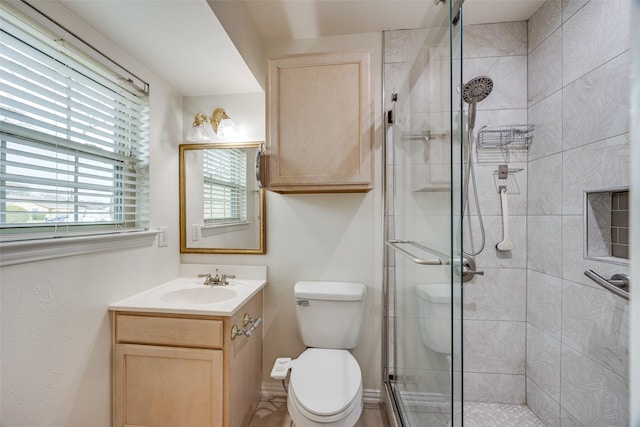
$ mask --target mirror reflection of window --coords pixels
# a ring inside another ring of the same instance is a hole
[[[207,226],[243,224],[247,224],[247,184],[246,180],[247,154],[245,150],[235,149],[218,149],[216,150],[205,150],[203,158],[203,202],[204,222]]]
[[[180,252],[186,253],[265,254],[265,190],[259,186],[259,171],[256,166],[259,152],[263,142],[250,142],[198,144],[181,144],[179,148],[180,196]]]

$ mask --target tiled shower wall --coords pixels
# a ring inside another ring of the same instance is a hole
[[[628,273],[628,266],[586,259],[584,255],[584,191],[603,191],[630,186],[629,106],[630,44],[629,28],[630,4],[629,0],[549,0],[528,22],[528,122],[536,125],[535,138],[529,151],[527,221],[528,248],[527,271],[527,352],[526,356],[527,404],[547,426],[621,426],[629,424],[628,302],[604,290],[583,275],[585,269],[592,269],[606,278],[615,273]]]
[[[525,404],[526,272],[527,249],[526,238],[526,211],[527,189],[526,152],[507,146],[504,150],[481,148],[473,151],[475,174],[479,201],[486,238],[484,250],[475,257],[477,269],[486,273],[464,284],[464,338],[463,342],[464,362],[464,399],[468,401]],[[527,22],[522,22],[465,26],[463,32],[464,50],[463,83],[477,76],[488,76],[494,81],[493,92],[484,100],[479,103],[474,135],[484,126],[518,126],[526,123],[527,116]],[[470,186],[468,195],[470,219],[465,221],[465,248],[467,252],[478,251],[481,240],[479,219],[474,201],[474,189]],[[499,252],[495,245],[502,240],[502,216],[498,185],[507,185],[508,222],[510,238],[514,245],[512,251]],[[499,180],[496,172],[500,164],[506,164],[513,172],[504,180]]]

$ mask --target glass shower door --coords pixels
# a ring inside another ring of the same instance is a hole
[[[405,426],[462,426],[462,344],[460,258],[462,237],[459,228],[462,172],[461,133],[461,100],[457,89],[461,86],[461,39],[460,26],[450,26],[450,12],[445,4],[435,7],[434,13],[438,14],[438,23],[427,29],[385,32],[385,95],[389,112],[386,142],[386,260],[385,264],[386,338],[385,372],[386,388],[395,407],[400,423]],[[400,46],[405,57],[398,61],[395,49]]]

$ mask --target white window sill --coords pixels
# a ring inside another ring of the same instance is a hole
[[[18,264],[76,255],[151,245],[155,239],[158,230],[146,231],[126,232],[110,234],[102,234],[83,236],[17,241],[0,243],[0,267]]]
[[[228,232],[239,231],[245,230],[250,228],[251,222],[239,222],[237,223],[233,223],[214,225],[205,225],[201,227],[201,235],[204,237],[220,234]]]

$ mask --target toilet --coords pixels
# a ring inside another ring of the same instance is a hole
[[[363,407],[363,394],[361,372],[359,365],[349,350],[355,348],[360,339],[363,327],[366,289],[362,283],[315,281],[302,281],[295,284],[294,291],[296,302],[296,317],[301,338],[307,349],[296,359],[292,361],[288,389],[287,406],[289,414],[296,427],[353,427],[360,417]]]
[[[419,320],[419,328],[422,341],[428,348],[438,353],[451,354],[451,317],[452,313],[451,284],[436,283],[434,284],[421,284],[416,286]],[[456,313],[460,308],[460,296],[454,297]]]

